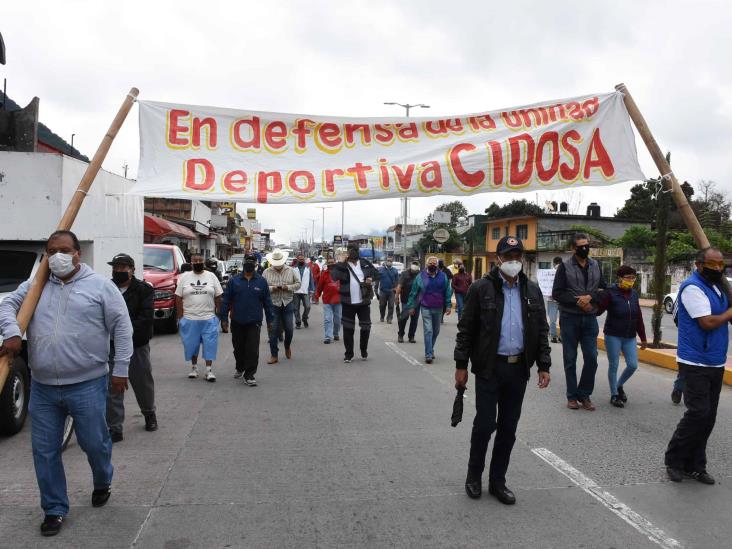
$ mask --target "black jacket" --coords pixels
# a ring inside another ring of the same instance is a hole
[[[348,266],[348,261],[335,263],[329,270],[331,277],[334,281],[340,281],[340,295],[342,304],[351,304],[350,289],[350,284],[351,270]],[[364,279],[371,277],[375,289],[376,283],[379,279],[380,275],[378,271],[371,262],[365,259],[360,259],[360,265],[364,275]],[[357,303],[352,305],[361,305]]]
[[[469,360],[472,365],[472,372],[485,377],[493,371],[499,342],[504,303],[501,278],[498,268],[495,268],[471,285],[465,298],[463,313],[459,322],[454,357],[457,369],[467,369]],[[536,362],[539,371],[549,371],[551,364],[550,347],[548,341],[548,326],[542,293],[537,284],[529,280],[522,271],[519,275],[519,285],[521,297],[524,332],[524,353],[527,378],[531,367]]]
[[[150,341],[153,333],[154,291],[152,286],[133,277],[131,282],[126,291],[122,294],[127,306],[133,328],[133,347],[139,347],[145,345]]]

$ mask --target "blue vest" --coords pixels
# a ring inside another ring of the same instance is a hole
[[[617,285],[612,285],[607,291],[610,298],[610,302],[607,308],[607,316],[604,327],[604,334],[622,338],[636,338],[637,329],[639,298],[637,292],[632,288],[628,299]]]
[[[691,276],[681,284],[678,295],[678,308],[677,312],[678,326],[678,347],[677,354],[678,358],[691,362],[713,366],[724,365],[727,359],[728,339],[728,322],[715,329],[707,331],[702,329],[697,321],[691,318],[683,304],[682,293],[685,288],[691,285],[699,287],[705,294],[711,303],[711,315],[717,315],[726,311],[728,307],[728,299],[723,291],[720,297],[715,290],[696,270]]]

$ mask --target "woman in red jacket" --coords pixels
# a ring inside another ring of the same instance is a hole
[[[324,320],[324,344],[330,344],[333,340],[338,341],[341,323],[340,282],[332,279],[330,275],[330,269],[335,263],[334,257],[329,257],[326,265],[320,273],[316,289],[315,298],[316,303],[322,297]]]

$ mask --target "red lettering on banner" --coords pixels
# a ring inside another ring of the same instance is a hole
[[[442,189],[442,176],[440,164],[436,161],[427,161],[422,163],[418,169],[419,173],[419,182],[421,190],[425,192],[433,192]]]
[[[383,190],[388,191],[390,186],[390,182],[389,169],[388,165],[386,165],[387,161],[385,158],[378,159],[379,164],[379,180],[380,186]]]
[[[539,180],[544,183],[548,183],[555,177],[559,167],[560,156],[559,153],[559,134],[554,131],[544,133],[540,137],[536,149],[536,167]],[[551,144],[551,163],[548,169],[544,167],[544,147]]]
[[[296,170],[288,174],[287,181],[288,188],[295,193],[305,195],[309,195],[315,192],[315,178],[311,171],[304,170]],[[301,186],[298,182],[298,178],[305,178],[305,186]],[[301,198],[307,198],[306,196]]]
[[[184,163],[183,177],[184,175],[184,189],[194,191],[208,191],[213,187],[215,179],[215,170],[213,164],[209,161],[202,158],[190,159]],[[197,177],[200,172],[203,176],[200,182]]]
[[[405,124],[401,123],[396,124],[397,130],[398,138],[403,141],[414,141],[418,140],[419,135],[417,127],[415,123]]]
[[[257,201],[260,203],[267,203],[269,194],[273,194],[277,195],[281,193],[283,189],[282,177],[281,172],[257,172]]]
[[[353,167],[349,168],[346,170],[349,175],[353,176],[357,192],[364,194],[368,193],[368,185],[366,177],[366,173],[373,171],[372,166],[365,165],[360,162],[356,162]]]
[[[246,187],[248,180],[246,172],[242,170],[234,170],[224,174],[222,181],[222,186],[225,192],[230,193],[241,193],[246,192]]]
[[[535,143],[532,137],[528,134],[521,134],[508,139],[509,151],[509,172],[508,185],[511,187],[521,187],[530,183],[535,155]],[[522,142],[525,146],[526,154],[522,154]],[[522,160],[524,161],[523,167],[519,166]]]
[[[600,137],[600,129],[596,128],[592,135],[585,159],[583,174],[585,180],[590,179],[591,174],[591,170],[599,168],[606,179],[610,178],[615,174],[615,170],[611,160]]]
[[[283,152],[287,147],[286,136],[287,138],[288,132],[287,127],[285,123],[280,121],[273,121],[266,124],[264,134],[265,146],[272,152]]]
[[[460,159],[460,154],[464,152],[472,152],[477,149],[472,143],[460,143],[453,146],[448,152],[448,162],[450,170],[458,184],[470,188],[477,188],[485,181],[485,173],[482,169],[471,173],[465,170]]]
[[[232,144],[236,149],[243,150],[250,150],[259,151],[261,148],[261,139],[260,130],[261,126],[259,117],[254,116],[250,119],[239,119],[233,123],[231,136],[232,140]],[[242,136],[243,127],[248,127],[252,136]]]
[[[217,146],[217,123],[215,119],[211,117],[207,117],[203,119],[199,119],[198,117],[194,117],[192,121],[192,146],[197,149],[201,147],[201,136],[202,130],[206,130],[206,147],[209,149],[215,149]]]
[[[581,142],[581,135],[575,130],[570,130],[562,136],[561,141],[562,149],[572,157],[573,162],[572,166],[564,162],[561,162],[559,170],[560,177],[563,181],[570,182],[575,181],[580,172],[581,166],[580,155],[578,149],[570,142]]]
[[[491,152],[491,157],[492,163],[491,168],[492,176],[491,178],[493,186],[498,187],[502,186],[504,182],[504,171],[503,150],[500,142],[494,141],[489,141],[488,146]]]
[[[399,190],[406,191],[410,189],[415,168],[415,164],[408,164],[405,170],[396,165],[392,165],[392,169],[396,177],[397,186]]]
[[[386,145],[393,143],[395,138],[395,134],[393,130],[388,127],[388,125],[379,124],[375,124],[374,129],[375,130],[374,137],[375,140],[380,143]]]
[[[297,153],[301,153],[305,152],[307,146],[307,142],[306,138],[311,132],[310,126],[315,125],[314,121],[307,119],[298,119],[294,127],[290,130],[292,135],[296,136],[296,141],[295,148]]]
[[[492,130],[496,128],[496,124],[492,117],[488,114],[472,116],[467,119],[471,129],[475,132],[478,132],[484,130]]]
[[[190,118],[190,112],[186,110],[176,109],[167,110],[167,124],[168,130],[166,134],[168,147],[179,148],[187,147],[189,144],[189,127],[181,124],[181,121]]]
[[[344,125],[346,146],[350,148],[355,145],[354,137],[356,132],[359,132],[361,136],[361,141],[363,145],[371,145],[371,127],[367,124],[357,124],[347,123]]]
[[[583,102],[582,107],[584,114],[586,118],[590,118],[599,111],[599,101],[597,97],[594,97]]]
[[[429,120],[423,123],[423,128],[426,134],[431,137],[445,137],[450,133],[458,135],[462,134],[464,131],[461,120],[458,118],[453,119]]]
[[[578,101],[572,101],[566,104],[568,109],[567,113],[569,117],[574,120],[581,120],[584,114],[583,114],[581,106]]]
[[[331,154],[339,151],[342,147],[343,143],[343,139],[341,135],[340,127],[334,123],[322,123],[317,126],[316,139],[316,143],[320,149]]]
[[[341,177],[345,175],[343,170],[339,169],[325,169],[323,172],[323,193],[331,196],[336,194],[335,188],[334,177]]]

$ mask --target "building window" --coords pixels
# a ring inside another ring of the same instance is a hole
[[[552,269],[551,262],[539,262],[538,264],[538,268],[541,269]]]
[[[524,224],[525,225],[517,225],[516,229],[517,233],[517,235],[516,233],[517,238],[524,240],[528,238],[528,225]]]
[[[492,239],[494,240],[498,240],[501,238],[500,233],[500,228],[496,227],[492,229]]]

